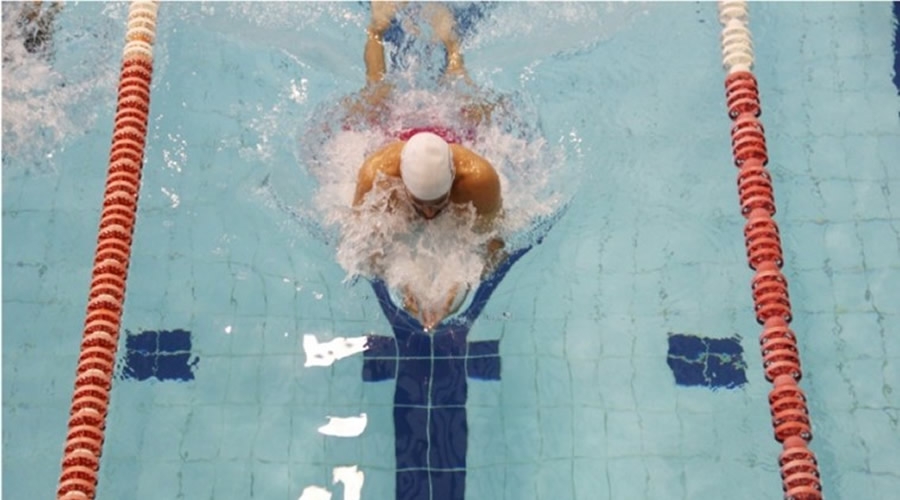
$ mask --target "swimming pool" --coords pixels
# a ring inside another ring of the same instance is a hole
[[[492,89],[525,94],[537,110],[546,141],[565,152],[564,165],[581,173],[567,206],[542,238],[507,269],[472,323],[461,336],[415,336],[387,320],[393,312],[364,279],[348,285],[331,247],[265,194],[266,178],[300,198],[312,192],[298,163],[308,119],[320,103],[357,91],[363,82],[361,54],[367,10],[357,3],[165,3],[160,7],[146,162],[97,498],[324,498],[419,499],[770,498],[779,494],[778,445],[772,433],[750,290],[725,103],[716,6],[712,3],[495,4],[474,13],[464,47],[473,78]],[[823,487],[828,498],[890,498],[900,485],[898,376],[899,182],[891,167],[900,158],[895,5],[888,3],[752,3],[751,12],[762,104],[794,316]],[[50,497],[57,486],[103,190],[127,5],[88,3],[66,5],[59,15],[51,59],[4,47],[3,156],[3,495],[13,499]],[[4,42],[13,25],[4,3]]]

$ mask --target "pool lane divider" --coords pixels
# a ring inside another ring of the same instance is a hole
[[[95,499],[96,490],[112,379],[134,229],[147,129],[153,57],[152,45],[155,39],[158,1],[132,1],[129,10],[109,164],[80,353],[78,361],[61,473],[57,491],[57,500]]]
[[[748,7],[746,1],[730,0],[719,2],[719,20],[724,27],[721,36],[724,69],[728,72],[725,81],[728,112],[733,124],[731,131],[734,164],[739,169],[737,182],[742,214],[747,220],[744,230],[749,265],[755,272],[751,285],[756,319],[763,327],[760,339],[765,377],[774,386],[768,395],[775,439],[784,446],[779,458],[785,500],[821,500],[823,496],[817,461],[808,444],[812,439],[811,424],[805,395],[799,384],[802,374],[796,336],[789,326],[792,316],[786,277],[782,273],[783,257],[778,226],[772,217],[776,211],[771,177],[766,167],[768,160],[764,130],[759,118],[761,111],[757,81],[752,72],[754,58],[751,34],[748,25]]]

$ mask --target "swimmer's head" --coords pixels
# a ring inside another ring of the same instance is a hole
[[[400,162],[401,177],[414,207],[419,214],[428,219],[435,217],[441,210],[449,204],[450,193],[455,176],[450,145],[439,136],[429,132],[421,132],[412,136],[402,148]]]

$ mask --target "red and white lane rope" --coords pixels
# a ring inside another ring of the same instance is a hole
[[[97,243],[80,354],[57,495],[58,500],[94,499],[95,495],[120,324],[136,214],[148,119],[150,90],[158,1],[134,1],[130,5],[110,157]]]
[[[747,220],[744,231],[749,264],[756,272],[751,285],[757,321],[763,326],[760,342],[766,379],[774,385],[769,395],[769,399],[775,438],[784,446],[779,458],[785,500],[821,500],[823,496],[816,458],[807,445],[812,440],[811,424],[804,393],[798,384],[802,376],[796,336],[789,326],[792,319],[787,280],[781,271],[783,261],[779,229],[773,218],[776,210],[771,177],[766,167],[768,160],[764,130],[759,118],[761,111],[757,82],[752,72],[754,56],[746,1],[719,1],[719,19],[724,28],[721,36],[724,67],[727,73],[725,82],[728,111],[733,123],[731,132],[734,163],[738,170],[738,191],[742,214]]]

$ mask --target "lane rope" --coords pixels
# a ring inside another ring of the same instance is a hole
[[[816,457],[808,445],[812,438],[811,423],[804,393],[799,384],[802,374],[796,335],[789,327],[792,318],[787,279],[781,271],[783,260],[779,228],[773,217],[776,211],[772,179],[766,167],[768,160],[764,129],[759,119],[761,111],[757,81],[752,71],[754,56],[747,1],[737,0],[719,1],[719,20],[723,27],[721,38],[728,115],[733,122],[731,133],[734,163],[738,170],[738,192],[742,215],[747,219],[744,234],[749,266],[756,272],[751,282],[751,288],[757,322],[763,326],[760,341],[765,378],[774,385],[768,396],[775,439],[784,446],[779,458],[785,500],[822,500],[823,495]]]
[[[57,495],[58,500],[93,500],[95,496],[124,298],[137,206],[147,129],[151,80],[158,1],[132,1],[129,8],[111,150],[88,301],[80,354],[77,365],[75,383]]]

